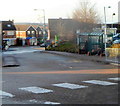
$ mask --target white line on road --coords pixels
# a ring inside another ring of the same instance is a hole
[[[33,99],[31,100],[28,101],[30,102],[35,103],[39,102],[37,100]]]
[[[46,102],[42,101],[39,101],[35,99],[31,99],[33,100],[29,100],[29,102],[42,104],[61,104],[57,102],[56,102],[44,101]]]
[[[14,97],[15,96],[11,94],[0,90],[0,98],[10,97]]]
[[[53,90],[46,89],[37,87],[27,87],[23,88],[18,88],[21,90],[22,90],[34,93],[38,94],[39,93],[46,93],[53,92]]]
[[[0,81],[0,83],[5,83],[5,81]]]
[[[3,54],[16,54],[27,53],[39,51],[42,51],[40,50],[22,50],[20,51],[15,51],[3,52]]]
[[[107,78],[110,80],[120,81],[120,78]]]
[[[51,105],[55,104],[53,105],[57,104],[61,104],[60,103],[47,101],[43,103],[46,104],[53,104]]]
[[[65,83],[62,83],[58,84],[53,84],[53,86],[61,87],[66,88],[72,89],[85,88],[89,86],[78,85],[76,84]]]
[[[87,81],[82,81],[82,82],[94,84],[103,85],[116,85],[118,83],[113,83],[105,81],[94,80],[91,80]]]

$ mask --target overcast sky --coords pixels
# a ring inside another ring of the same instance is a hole
[[[66,18],[71,17],[71,14],[73,10],[77,7],[80,1],[85,1],[83,0],[0,0],[0,11],[1,15],[0,16],[0,20],[5,20],[14,19],[15,22],[43,22],[43,11],[40,9],[44,9],[45,11],[46,23],[48,19],[49,18],[60,18],[58,17]],[[94,4],[95,2],[96,4],[96,8],[101,16],[104,22],[104,6],[111,6],[111,8],[110,9],[106,8],[107,22],[112,22],[112,14],[115,13],[117,14],[113,17],[113,21],[116,22],[117,22],[118,18],[118,1],[120,1],[120,0],[87,0]],[[34,11],[34,9],[39,9],[39,11]]]

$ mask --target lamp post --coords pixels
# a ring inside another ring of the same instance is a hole
[[[112,24],[111,28],[113,28],[113,16],[115,16],[115,13],[113,13],[112,16]]]
[[[105,56],[107,60],[106,48],[107,38],[107,29],[106,16],[106,7],[104,7],[104,16],[105,22],[104,35],[104,39],[105,47],[104,45],[105,49]],[[107,8],[111,8],[109,5]]]
[[[43,30],[45,33],[45,10],[43,9],[34,9],[34,11],[43,11],[43,15],[44,21],[43,26]],[[43,34],[43,39],[45,36],[43,32]]]

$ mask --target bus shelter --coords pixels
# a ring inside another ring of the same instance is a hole
[[[88,52],[88,39],[89,33],[79,33],[78,38],[77,42],[78,40],[79,52],[80,54],[84,54]]]
[[[104,49],[103,34],[102,32],[94,32],[90,33],[79,33],[78,40],[79,44],[78,42],[79,46],[79,52],[80,54],[84,54],[88,52],[88,51],[92,51],[93,49],[96,50],[99,48]]]
[[[103,40],[104,42],[103,38],[104,34],[103,32],[93,32],[89,34],[88,39],[88,43],[89,47],[88,45],[88,51],[90,51],[94,49],[95,50],[97,50],[99,48],[104,49],[104,44]]]

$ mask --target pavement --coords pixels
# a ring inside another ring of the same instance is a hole
[[[43,53],[47,53],[59,55],[66,56],[68,56],[76,58],[82,60],[90,61],[97,62],[105,64],[109,64],[114,65],[119,67],[120,65],[120,64],[109,61],[106,60],[105,56],[102,57],[98,56],[88,56],[85,54],[70,53],[66,52],[51,51],[44,50],[46,51],[40,51]],[[3,55],[2,58],[3,62],[2,60],[2,66],[4,67],[8,67],[19,66],[20,65],[15,56],[13,55]]]
[[[76,58],[82,60],[90,61],[97,62],[105,64],[109,64],[114,65],[118,67],[120,66],[120,64],[118,63],[116,63],[112,61],[108,61],[105,56],[102,56],[102,57],[94,55],[95,56],[88,56],[85,54],[83,54],[71,53],[65,52],[51,51],[43,51],[41,52],[47,53],[56,54],[57,55],[68,56]]]

